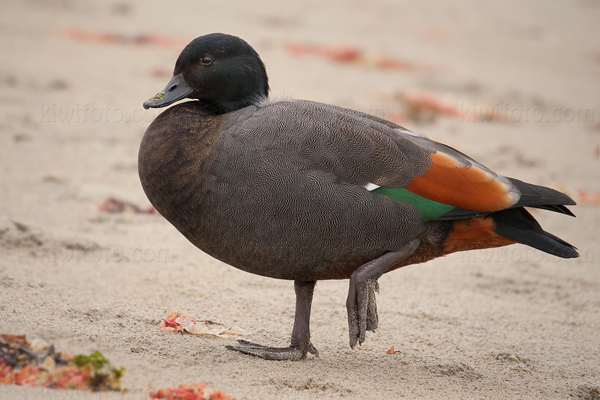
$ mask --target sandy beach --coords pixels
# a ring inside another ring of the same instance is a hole
[[[587,0],[564,3],[507,1],[494,3],[465,0],[451,3],[394,1],[353,1],[274,3],[262,0],[251,2],[69,1],[6,0],[0,4],[0,214],[0,333],[22,334],[54,344],[59,351],[76,354],[101,350],[113,363],[126,367],[125,393],[54,390],[0,384],[0,399],[143,399],[147,389],[201,381],[238,399],[600,399],[600,118],[600,2]],[[503,175],[565,191],[576,199],[575,219],[541,210],[533,213],[546,230],[579,247],[580,259],[562,260],[521,245],[451,255],[420,265],[412,265],[381,277],[378,299],[380,326],[359,349],[349,349],[346,308],[347,281],[318,281],[312,309],[312,341],[321,354],[298,362],[272,362],[226,350],[234,340],[161,332],[157,325],[172,310],[247,330],[255,343],[287,346],[293,321],[295,301],[293,283],[251,275],[220,262],[199,251],[160,216],[126,207],[118,213],[99,208],[110,197],[144,209],[150,205],[141,187],[137,171],[138,146],[148,125],[163,110],[142,108],[142,102],[164,88],[179,52],[193,38],[213,31],[244,37],[258,52],[268,68],[272,98],[299,98],[334,104],[382,116],[456,148]]]

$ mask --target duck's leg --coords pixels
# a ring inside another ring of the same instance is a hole
[[[413,254],[420,244],[420,239],[415,239],[403,246],[400,250],[393,252],[389,252],[376,259],[369,262],[363,265],[354,271],[351,276],[347,301],[350,347],[353,348],[358,344],[362,344],[365,339],[366,330],[373,331],[377,328],[378,320],[375,293],[379,291],[379,286],[377,280],[392,267]]]
[[[296,295],[296,307],[294,323],[291,338],[291,343],[289,347],[281,348],[268,347],[241,340],[237,346],[227,346],[228,349],[233,350],[263,358],[269,360],[299,360],[305,358],[306,354],[310,353],[318,356],[318,352],[310,341],[310,316],[313,293],[316,281],[295,281],[294,284]]]

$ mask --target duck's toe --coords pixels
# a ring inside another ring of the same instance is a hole
[[[369,285],[368,302],[367,308],[366,323],[366,330],[369,331],[375,332],[378,326],[378,317],[376,300],[375,293],[379,293],[379,285],[376,280],[373,285]]]
[[[350,344],[351,349],[355,347],[357,343],[362,344],[365,340],[366,331],[373,331],[377,328],[378,320],[375,292],[378,292],[379,286],[377,280],[368,280],[364,282],[351,280],[347,303]]]
[[[238,340],[238,345],[234,346],[226,346],[227,349],[262,358],[268,360],[274,360],[281,361],[286,360],[295,361],[304,359],[308,353],[318,356],[318,350],[309,342],[303,345],[293,345],[283,348],[270,347],[257,344],[243,340]]]

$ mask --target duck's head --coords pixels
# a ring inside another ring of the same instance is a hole
[[[258,54],[248,43],[237,37],[219,33],[213,33],[196,38],[185,47],[179,56],[175,65],[173,76],[163,91],[143,103],[144,109],[164,107],[184,98],[198,99],[212,112],[219,114],[228,112],[248,106],[268,96],[269,86],[265,67]]]

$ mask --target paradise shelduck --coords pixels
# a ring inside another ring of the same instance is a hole
[[[148,127],[139,150],[139,175],[146,194],[155,208],[199,249],[226,263],[253,274],[295,281],[296,309],[290,347],[274,348],[243,341],[228,348],[267,359],[296,360],[317,352],[310,340],[309,320],[315,281],[329,279],[350,279],[347,306],[351,348],[365,340],[365,331],[374,331],[378,324],[375,296],[380,275],[407,265],[426,261],[454,252],[522,243],[561,258],[578,257],[575,247],[542,229],[525,207],[535,207],[573,216],[565,206],[576,204],[569,196],[552,189],[501,176],[458,151],[381,118],[327,104],[301,100],[268,100],[269,85],[265,67],[255,49],[238,37],[217,33],[195,38],[180,54],[171,80],[164,90],[145,102],[144,107],[164,107],[184,98],[197,99],[176,105],[159,115]]]

